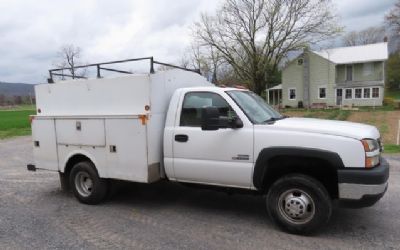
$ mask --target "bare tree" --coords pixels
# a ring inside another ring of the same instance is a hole
[[[400,35],[400,0],[397,1],[397,2],[387,15],[385,17],[386,22],[387,22],[396,33],[396,35]]]
[[[355,46],[360,45],[371,44],[381,42],[383,42],[386,35],[386,32],[384,27],[369,27],[369,28],[359,31],[353,31],[348,33],[343,36],[343,44],[346,46]]]
[[[68,68],[67,71],[69,71],[71,77],[73,78],[77,78],[86,76],[87,73],[86,68],[75,68],[81,64],[82,51],[81,48],[72,44],[66,44],[68,45],[63,45],[60,49],[57,55],[58,59],[55,65],[60,68]],[[61,73],[64,74],[64,72]]]
[[[265,89],[268,77],[268,72],[275,72],[282,59],[286,56],[289,51],[299,50],[308,44],[313,44],[334,36],[342,30],[337,25],[337,18],[331,11],[332,7],[329,0],[227,0],[214,17],[203,13],[200,22],[195,23],[196,38],[203,44],[210,46],[218,51],[226,62],[230,64],[236,75],[254,91],[259,94]]]
[[[193,68],[199,69],[201,73],[207,77],[211,75],[211,80],[213,83],[217,83],[219,76],[219,69],[224,63],[222,55],[216,48],[209,45],[203,45],[193,42],[184,54],[182,59],[180,65],[184,67]]]

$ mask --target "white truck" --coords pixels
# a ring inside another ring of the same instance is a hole
[[[304,234],[314,232],[329,220],[332,212],[332,202],[336,200],[343,204],[360,207],[373,205],[383,196],[388,187],[389,165],[381,156],[382,149],[379,131],[372,126],[348,122],[301,118],[291,118],[283,116],[269,106],[256,94],[244,89],[215,87],[199,74],[178,69],[148,74],[135,74],[122,77],[72,80],[35,86],[37,106],[37,115],[31,117],[33,142],[34,164],[28,164],[28,170],[44,169],[58,172],[63,186],[71,189],[80,203],[97,204],[105,198],[112,179],[135,182],[152,183],[162,180],[222,187],[234,190],[244,190],[265,196],[268,213],[274,222],[287,232]]]

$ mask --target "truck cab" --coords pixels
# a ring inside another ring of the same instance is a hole
[[[387,189],[389,170],[388,164],[381,156],[382,149],[379,131],[373,126],[348,122],[305,118],[293,118],[283,116],[269,106],[257,95],[247,90],[230,88],[203,87],[179,89],[175,92],[171,100],[167,116],[164,133],[164,161],[166,174],[169,180],[201,184],[250,189],[266,195],[268,211],[273,219],[283,228],[292,232],[301,232],[312,230],[308,226],[316,217],[320,222],[329,220],[333,200],[339,200],[341,204],[354,207],[371,206],[381,198]],[[324,216],[317,214],[323,210]]]

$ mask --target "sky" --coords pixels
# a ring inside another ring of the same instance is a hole
[[[191,25],[197,20],[203,12],[214,13],[224,0],[74,0],[0,0],[0,82],[44,83],[48,75],[48,69],[53,68],[56,61],[58,50],[65,44],[74,44],[82,48],[83,61],[89,63],[148,56],[154,56],[157,60],[174,63],[178,62],[191,42]],[[383,24],[384,15],[394,4],[396,0],[333,0],[341,25],[345,27],[346,31],[358,30],[369,27]]]

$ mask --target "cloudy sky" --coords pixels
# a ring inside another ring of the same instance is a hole
[[[146,56],[152,55],[159,60],[169,62],[177,62],[190,42],[190,25],[199,18],[201,12],[214,12],[223,0],[120,0],[116,1],[98,0],[0,0],[0,81],[7,82],[18,82],[35,83],[44,82],[47,76],[47,71],[55,61],[57,52],[63,44],[72,44],[79,45],[83,51],[83,56],[87,62],[95,62]],[[384,15],[393,5],[396,0],[334,0],[341,23],[348,30],[355,30],[382,24]]]

